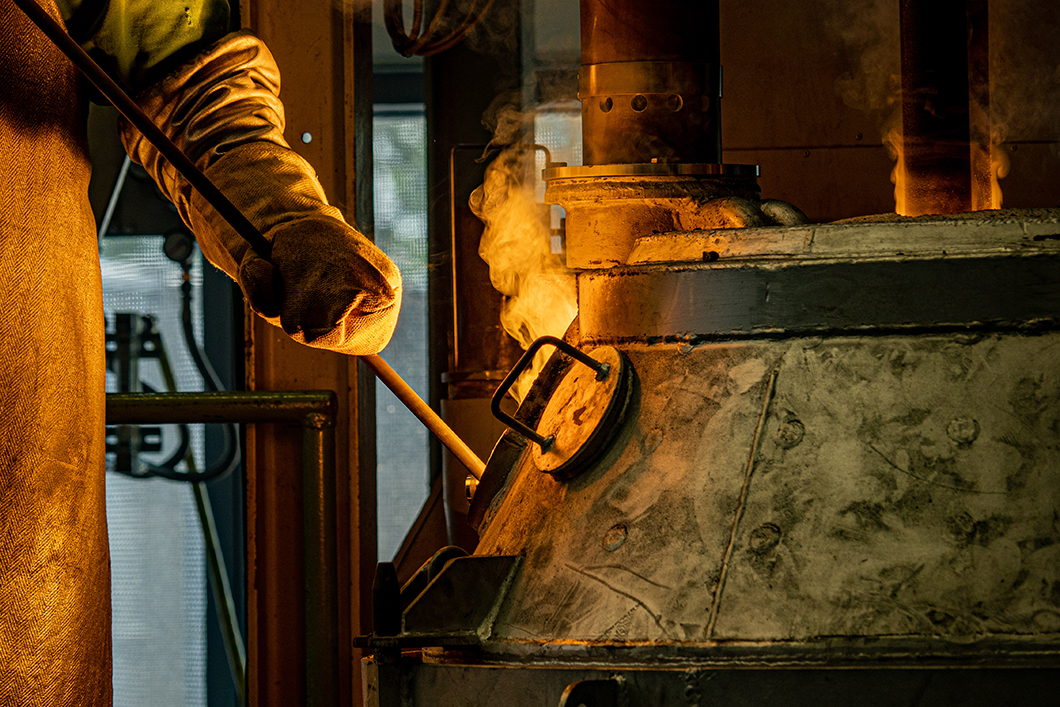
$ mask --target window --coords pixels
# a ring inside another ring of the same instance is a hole
[[[403,275],[403,302],[397,329],[391,342],[381,355],[423,399],[427,399],[428,387],[426,122],[422,103],[376,104],[373,129],[375,241],[397,264]],[[383,384],[376,381],[377,455],[378,558],[385,561],[394,557],[428,494],[429,464],[428,434],[425,428]]]

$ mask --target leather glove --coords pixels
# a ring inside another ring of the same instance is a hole
[[[304,338],[305,343],[334,350],[357,349],[351,353],[379,351],[387,344],[397,310],[396,299],[400,293],[400,279],[391,262],[362,235],[337,218],[320,214],[280,224],[268,234],[273,244],[271,263],[262,259],[252,250],[248,250],[240,263],[238,280],[251,307],[271,321],[278,318],[281,327],[291,336]],[[360,342],[351,348],[348,343]]]
[[[283,137],[283,107],[279,100],[279,73],[267,48],[255,36],[242,31],[223,38],[173,74],[138,95],[136,100],[150,117],[272,243],[272,262],[264,262],[133,126],[122,120],[122,140],[132,159],[145,167],[194,233],[205,256],[239,283],[251,308],[286,331],[294,340],[319,348],[360,355],[379,352],[391,338],[400,306],[401,278],[396,266],[368,239],[345,223],[339,210],[330,206],[311,166],[288,146]]]

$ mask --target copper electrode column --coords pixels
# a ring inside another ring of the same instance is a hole
[[[579,97],[582,103],[584,165],[627,163],[677,162],[708,164],[721,162],[720,108],[721,76],[719,45],[719,0],[581,0],[581,70],[579,74]]]
[[[990,176],[989,150],[986,0],[900,0],[903,153],[904,215],[945,214],[990,207],[975,193],[984,189],[982,182]]]

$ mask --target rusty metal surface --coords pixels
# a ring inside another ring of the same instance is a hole
[[[629,416],[612,451],[589,471],[565,484],[538,472],[525,457],[496,514],[482,532],[481,554],[525,554],[526,559],[494,627],[490,649],[530,655],[544,644],[619,646],[640,642],[677,650],[752,642],[749,654],[764,653],[762,645],[784,648],[788,655],[828,648],[814,660],[833,660],[847,648],[862,657],[905,641],[920,641],[904,658],[945,662],[948,655],[975,655],[994,643],[1023,643],[1054,657],[1060,641],[1060,566],[1059,485],[1053,472],[1060,462],[1055,430],[1060,423],[1060,336],[1036,336],[835,338],[684,347],[630,347],[626,351],[639,376]],[[902,662],[901,646],[891,658]]]

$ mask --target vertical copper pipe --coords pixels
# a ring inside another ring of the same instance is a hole
[[[719,0],[656,0],[652,3],[641,0],[582,0],[580,8],[581,26],[581,61],[583,65],[603,63],[637,61],[698,61],[718,64],[720,60],[719,15]]]
[[[971,95],[976,95],[981,100],[987,96],[985,63],[986,49],[986,0],[900,0],[902,95],[904,215],[956,213],[973,209],[973,172],[984,171],[980,160],[973,166]],[[976,131],[978,140],[986,140],[985,152],[989,169],[989,130],[979,125]]]
[[[307,707],[329,707],[338,703],[337,573],[335,495],[334,420],[324,414],[312,412],[302,419],[303,438],[302,451],[306,605],[306,677]]]
[[[581,0],[581,60],[579,96],[582,101],[584,163],[588,165],[661,161],[695,163],[719,163],[721,159],[720,107],[721,85],[719,18],[719,0]]]

